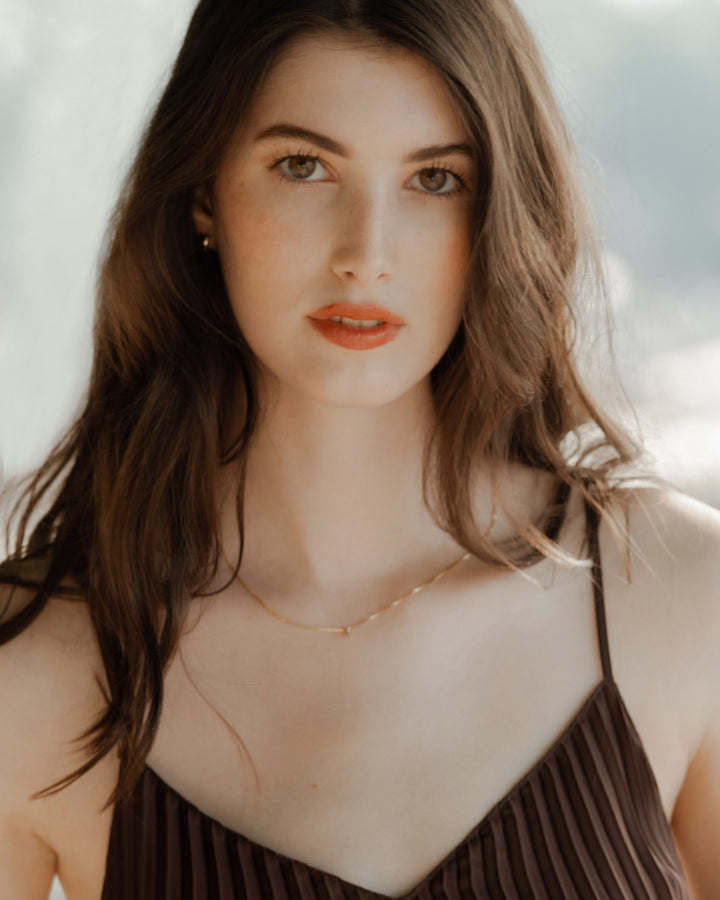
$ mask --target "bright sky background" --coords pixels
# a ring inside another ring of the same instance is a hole
[[[617,291],[622,358],[630,375],[630,390],[661,471],[695,495],[720,505],[720,320],[720,263],[700,271],[689,261],[684,280],[666,273],[664,285],[645,282],[647,271],[660,270],[668,248],[690,234],[689,247],[710,234],[720,260],[720,185],[718,170],[692,155],[699,148],[720,146],[714,124],[720,104],[718,0],[517,0],[530,17],[554,72],[576,136],[596,165],[596,188],[611,210],[603,227],[607,260]],[[0,295],[0,480],[37,464],[77,408],[88,371],[93,274],[104,225],[137,136],[188,20],[194,0],[0,0]],[[687,207],[669,207],[667,233],[655,229],[659,217],[652,201],[674,193],[686,197]],[[666,141],[656,141],[657,153],[648,153],[640,139],[657,134],[669,139],[671,164],[658,156]],[[717,212],[693,233],[703,196]],[[700,190],[693,195],[679,177],[690,170]],[[654,98],[640,89],[662,80]],[[663,18],[673,16],[670,26],[662,32]]]
[[[619,6],[634,10],[646,10],[650,11],[675,5],[680,5],[684,0],[606,0],[606,2]]]
[[[517,0],[536,31],[588,170],[607,261],[616,286],[619,359],[661,470],[696,495],[720,505],[720,398],[712,385],[720,384],[720,155],[720,66],[720,0]],[[89,369],[94,270],[107,218],[143,122],[163,81],[195,3],[189,0],[0,0],[0,287],[0,474],[16,475],[39,463],[78,407]]]

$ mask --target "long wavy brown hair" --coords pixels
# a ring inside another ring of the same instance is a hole
[[[106,708],[82,737],[87,762],[41,794],[62,789],[115,749],[120,757],[119,780],[111,801],[130,790],[141,771],[155,734],[162,705],[164,672],[176,649],[191,598],[206,590],[219,562],[215,488],[221,468],[233,464],[240,472],[258,419],[256,363],[231,311],[217,258],[201,250],[190,213],[196,188],[211,185],[222,154],[273,63],[289,39],[301,33],[327,30],[385,46],[404,48],[430,61],[444,78],[473,143],[480,173],[473,217],[471,264],[463,323],[431,377],[437,423],[425,457],[425,499],[440,525],[460,544],[491,564],[523,567],[552,551],[552,537],[570,487],[583,492],[602,508],[618,465],[633,460],[635,445],[598,410],[578,377],[575,349],[579,273],[586,258],[586,220],[576,182],[572,151],[531,34],[510,0],[200,0],[168,84],[146,130],[111,223],[99,276],[92,376],[83,412],[37,473],[29,478],[9,524],[11,556],[0,568],[0,582],[31,589],[28,602],[0,625],[0,642],[8,641],[35,620],[53,594],[71,592],[88,605],[106,673]],[[517,535],[500,547],[482,534],[473,517],[472,482],[479,460],[495,473],[512,461],[555,474],[559,490],[539,521],[516,521]],[[236,500],[242,540],[243,489]],[[589,426],[595,437],[590,443],[579,435]]]

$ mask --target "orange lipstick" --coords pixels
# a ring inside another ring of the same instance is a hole
[[[394,340],[400,330],[406,323],[402,318],[378,305],[360,305],[348,303],[335,303],[317,310],[308,316],[311,325],[324,337],[331,342],[348,349],[362,350],[375,348]]]

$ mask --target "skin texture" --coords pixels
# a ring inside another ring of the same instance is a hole
[[[294,43],[270,76],[244,127],[225,155],[207,207],[196,210],[196,226],[219,252],[231,303],[248,342],[273,378],[275,392],[292,404],[309,400],[336,406],[378,407],[418,387],[443,353],[460,323],[468,250],[468,215],[474,171],[474,162],[463,153],[429,154],[425,162],[405,161],[412,154],[435,145],[463,145],[468,139],[442,80],[427,65],[403,52],[388,54],[328,39]],[[313,330],[306,316],[316,309],[336,302],[383,305],[408,323],[392,344],[371,353],[338,350]],[[258,140],[258,136],[281,124],[295,125],[329,137],[347,152],[333,152],[310,139],[277,135]],[[433,171],[448,166],[463,178]]]
[[[294,42],[270,75],[247,121],[226,153],[211,193],[197,197],[196,227],[219,253],[231,302],[248,342],[263,364],[264,420],[250,456],[246,503],[248,576],[256,579],[257,589],[277,598],[291,588],[294,603],[312,602],[311,620],[334,615],[339,595],[348,603],[373,604],[367,584],[396,572],[413,542],[430,555],[428,565],[441,569],[463,553],[431,521],[418,492],[423,441],[433,415],[428,374],[455,334],[461,317],[469,239],[468,219],[475,165],[464,153],[433,154],[423,163],[407,161],[410,156],[429,147],[464,144],[468,139],[441,78],[424,63],[407,54],[354,45],[334,37],[317,37]],[[308,314],[333,302],[379,303],[407,322],[392,343],[369,351],[346,350],[327,341],[309,324]],[[277,124],[291,124],[324,135],[346,148],[343,154],[331,152],[307,140],[278,137],[257,142],[256,137]],[[319,155],[310,183],[292,183],[280,177],[278,161],[295,154]],[[431,167],[450,167],[458,176],[447,175],[441,196],[424,188]],[[268,558],[268,547],[285,547],[282,560]],[[226,551],[235,553],[234,530],[230,525]]]
[[[195,224],[219,253],[235,314],[263,366],[264,415],[248,459],[243,578],[281,614],[309,624],[341,624],[370,614],[463,554],[438,527],[423,505],[420,479],[423,442],[432,419],[428,375],[459,324],[467,249],[466,195],[428,196],[408,155],[423,147],[466,140],[440,78],[415,58],[316,36],[296,42],[273,70],[247,126],[228,149],[214,186],[196,195]],[[211,600],[198,600],[170,671],[160,730],[148,762],[163,778],[202,810],[257,841],[373,890],[400,897],[419,882],[551,745],[601,678],[588,569],[543,561],[525,573],[495,571],[469,559],[436,585],[347,638],[297,630],[273,620],[234,582]],[[720,896],[715,848],[720,845],[720,596],[720,515],[675,493],[655,490],[629,494],[630,573],[623,545],[604,524],[601,538],[610,646],[616,680],[647,751],[698,900]],[[76,765],[71,742],[102,706],[94,676],[102,671],[87,614],[82,605],[55,600],[35,623],[0,653],[0,882],[15,900],[45,900],[52,872],[59,871],[70,900],[98,900],[111,821],[103,805],[114,783],[116,763],[109,759],[67,791],[38,804],[28,797]],[[351,351],[329,343],[306,322],[307,312],[336,301],[381,303],[408,323],[396,340],[372,351]],[[510,504],[527,510],[544,503],[550,485],[542,475],[517,468],[502,474]],[[271,125],[290,122],[346,145],[346,157],[286,136],[257,146],[251,138]],[[319,155],[323,164],[309,185],[284,182],[271,166],[291,155]],[[218,488],[223,544],[230,557],[237,552],[232,473]],[[569,554],[581,554],[584,520],[575,496],[559,541]],[[477,484],[477,519],[490,523],[490,501],[482,475]],[[472,180],[472,165],[462,156],[431,160]],[[255,767],[239,749],[225,722],[241,737]],[[497,534],[509,527],[501,514]]]

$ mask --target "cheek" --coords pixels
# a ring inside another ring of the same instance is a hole
[[[277,273],[277,260],[292,252],[297,243],[292,240],[292,232],[287,223],[267,210],[253,208],[253,204],[246,204],[235,209],[232,215],[223,221],[218,243],[224,270],[229,275],[234,275],[255,273],[266,277]]]
[[[251,312],[253,308],[266,308],[290,299],[287,293],[299,284],[299,277],[312,260],[313,234],[309,229],[307,219],[296,218],[286,212],[277,215],[266,203],[253,202],[252,194],[237,199],[229,213],[222,217],[218,237],[218,247],[227,289],[236,312]]]
[[[438,319],[460,318],[464,303],[466,282],[470,255],[470,228],[464,218],[428,231],[416,249],[415,255],[416,275],[417,282],[424,286],[427,296],[437,298],[434,307]]]

